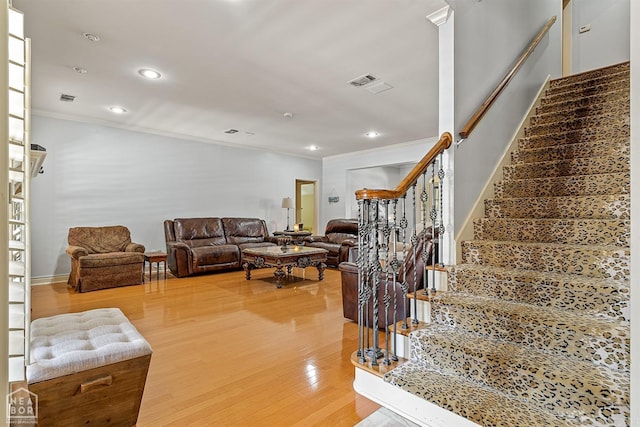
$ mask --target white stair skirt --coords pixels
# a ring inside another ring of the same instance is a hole
[[[430,427],[479,427],[479,425],[455,414],[386,382],[376,375],[356,367],[355,371],[354,390],[361,395],[389,409],[407,419],[421,426]]]

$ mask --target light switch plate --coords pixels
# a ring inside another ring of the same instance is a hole
[[[584,33],[590,31],[591,27],[590,28],[590,24],[586,24],[588,25],[584,25],[579,28],[579,33]]]

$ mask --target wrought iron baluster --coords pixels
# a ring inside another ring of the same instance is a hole
[[[402,197],[402,217],[400,223],[400,227],[402,235],[402,254],[403,252],[402,260],[405,266],[402,270],[402,278],[401,287],[403,295],[403,324],[402,327],[404,330],[408,329],[407,317],[404,313],[408,312],[407,311],[407,304],[408,286],[406,274],[406,262],[408,254],[407,255],[406,240],[406,230],[408,225],[408,221],[406,217],[406,193]]]
[[[417,268],[417,263],[416,265],[417,257],[417,245],[418,241],[417,234],[417,226],[416,197],[416,182],[412,186],[413,213],[413,223],[411,239],[412,250],[413,274],[413,291],[414,297],[413,302],[414,308],[413,313],[412,324],[418,324],[417,313]]]

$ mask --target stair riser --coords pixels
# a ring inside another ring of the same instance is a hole
[[[490,338],[533,347],[543,351],[550,351],[558,355],[564,355],[572,357],[616,370],[628,371],[630,366],[629,354],[630,348],[630,343],[627,337],[606,334],[607,336],[594,336],[570,329],[570,325],[560,328],[553,325],[548,325],[539,319],[527,318],[525,313],[512,317],[502,312],[483,309],[483,307],[463,307],[443,304],[435,300],[432,304],[433,309],[432,316],[433,321],[441,324],[463,329],[469,332]]]
[[[619,246],[627,247],[630,243],[630,223],[625,221],[589,220],[545,220],[485,219],[481,218],[474,221],[474,232],[476,240],[489,240],[512,241],[550,243],[580,245],[596,245]]]
[[[629,279],[630,263],[629,249],[617,249],[569,246],[565,247],[555,247],[551,245],[522,244],[507,242],[463,241],[463,263],[529,270],[536,270],[541,272],[583,275],[583,276],[615,280],[623,284]]]
[[[612,111],[618,111],[628,113],[630,112],[630,107],[629,100],[622,99],[581,108],[574,108],[562,110],[558,109],[551,112],[538,111],[536,115],[530,119],[529,126],[535,126],[545,124],[554,124],[566,121],[573,121],[588,118],[592,118],[610,115]]]
[[[571,86],[566,86],[549,89],[545,95],[545,98],[552,100],[561,98],[572,99],[576,99],[600,93],[613,91],[621,89],[629,89],[630,85],[629,79],[618,79],[618,80],[595,82],[595,84],[588,82]]]
[[[474,382],[498,389],[515,397],[531,399],[550,410],[564,413],[578,411],[604,420],[606,416],[600,412],[600,408],[628,407],[628,381],[623,373],[612,373],[611,378],[606,378],[582,364],[566,362],[550,367],[547,358],[537,353],[522,354],[527,350],[512,346],[492,347],[478,341],[467,343],[452,342],[448,337],[423,335],[418,334],[412,338],[412,347],[417,358],[427,356],[428,364],[437,371],[451,375],[461,375]],[[556,395],[557,399],[549,399],[550,391]],[[477,344],[474,349],[470,344]]]
[[[543,198],[491,199],[485,200],[485,216],[492,218],[574,218],[597,219],[615,219],[628,220],[630,216],[630,199],[628,195],[621,196],[594,196],[550,198]]]
[[[449,290],[453,292],[462,292],[485,297],[502,299],[502,300],[551,308],[568,310],[576,313],[583,312],[587,314],[597,313],[618,320],[630,320],[629,315],[628,290],[624,293],[619,292],[618,288],[602,289],[608,293],[590,290],[566,288],[562,286],[547,284],[542,279],[537,282],[522,282],[515,279],[502,280],[479,277],[467,272],[457,273],[455,279],[451,278]],[[571,282],[562,284],[570,286]]]
[[[580,82],[602,79],[619,80],[621,75],[625,75],[629,77],[630,63],[624,63],[622,64],[618,64],[608,67],[602,68],[597,70],[593,70],[570,76],[563,78],[555,79],[550,82],[550,88],[553,88],[565,86]]]
[[[630,138],[630,126],[624,126],[620,128],[608,128],[606,131],[594,129],[584,129],[576,131],[565,132],[561,132],[553,134],[541,135],[520,138],[518,141],[518,150],[525,150],[551,148],[571,144],[589,144],[594,146],[605,145],[614,145],[628,142]]]
[[[543,178],[539,178],[527,180],[511,180],[494,184],[494,194],[496,198],[554,197],[561,196],[585,196],[619,194],[629,194],[630,190],[630,173],[617,173],[615,174],[607,174],[563,177]]]
[[[556,122],[529,126],[525,129],[524,136],[529,137],[539,135],[556,134],[559,132],[569,132],[580,131],[586,129],[593,131],[598,135],[605,136],[608,129],[619,129],[620,127],[629,125],[629,115],[622,112],[611,112],[610,114],[602,115],[589,116],[573,120],[561,120]]]
[[[562,161],[531,163],[521,163],[504,167],[503,170],[503,179],[510,180],[551,177],[554,176],[588,175],[604,173],[609,173],[624,172],[630,170],[630,159],[626,156],[614,156],[587,158],[579,158]]]
[[[613,157],[618,156],[624,159],[629,158],[630,152],[630,147],[629,140],[617,138],[606,144],[599,142],[573,143],[567,144],[558,144],[544,148],[523,149],[511,154],[512,164],[520,164],[546,162],[561,161],[567,161],[574,159],[596,157]]]
[[[626,88],[613,91],[573,100],[557,99],[553,103],[549,100],[541,99],[540,106],[536,107],[536,115],[545,115],[557,113],[571,113],[577,109],[585,109],[597,111],[601,109],[601,105],[608,103],[615,103],[627,105],[630,101],[630,93]]]

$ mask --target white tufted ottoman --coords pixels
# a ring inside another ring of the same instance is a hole
[[[132,426],[136,424],[152,351],[151,347],[119,309],[115,308],[106,308],[77,313],[65,314],[34,320],[31,325],[30,364],[27,368],[27,379],[30,391],[38,395],[38,426],[54,425],[69,426],[89,424],[96,425]]]

